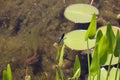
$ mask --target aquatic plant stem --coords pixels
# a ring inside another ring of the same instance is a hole
[[[99,70],[97,80],[100,80],[101,73],[100,64],[100,60],[98,59],[99,66]]]
[[[108,70],[106,80],[108,80],[109,75],[110,71],[110,69],[112,61],[114,55],[113,52],[110,60],[110,62],[108,68]]]
[[[118,59],[117,70],[116,69],[115,80],[117,80],[118,69],[119,70],[119,63],[120,63],[120,54],[119,54],[119,59]],[[120,78],[120,75],[119,75],[119,78]],[[120,74],[120,71],[119,74]],[[119,80],[120,80],[120,79]]]
[[[94,1],[95,0],[91,0],[90,5],[92,5]]]
[[[88,76],[89,80],[91,80],[90,67],[90,62],[89,49],[89,43],[87,39],[87,47],[88,49],[87,54],[88,64],[88,68],[89,78]]]

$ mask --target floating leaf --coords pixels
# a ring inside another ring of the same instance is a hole
[[[91,22],[86,33],[85,38],[86,42],[88,39],[93,39],[96,33],[96,29],[97,25],[96,24],[96,16],[97,15],[93,14]]]
[[[107,72],[104,68],[101,68],[100,80],[106,80]],[[94,77],[91,78],[95,78],[90,80],[99,80],[97,79],[98,77],[97,76],[99,75],[97,75]],[[114,79],[113,78],[113,80],[114,80]]]
[[[101,26],[97,31],[97,33],[100,29],[105,36],[107,30],[107,26]],[[117,30],[120,30],[120,28],[115,26],[112,26],[112,29],[115,35],[117,34]]]
[[[115,77],[116,72],[117,68],[115,68],[113,67],[110,72],[110,74],[108,80],[115,80]],[[103,68],[101,68],[101,75],[100,73],[101,77],[100,75],[100,80],[106,80],[107,75],[107,71]],[[118,73],[119,72],[117,75],[117,79],[116,80],[119,80],[120,69],[118,69]],[[97,74],[94,78],[94,80],[98,80],[97,77],[98,76]],[[93,79],[92,78],[92,80],[93,80]]]
[[[86,30],[75,30],[70,32],[66,34],[65,33],[64,39],[64,43],[65,45],[73,50],[86,50],[87,48],[87,44],[86,46],[87,42],[86,43],[85,38]],[[93,40],[89,40],[89,48],[90,48],[94,47],[95,43],[95,39],[91,39]]]
[[[67,19],[73,22],[78,23],[89,23],[91,21],[93,14],[97,14],[95,15],[99,14],[99,13],[98,9],[88,4],[73,4],[69,6],[68,6],[65,10],[64,14]]]
[[[117,68],[115,68],[113,67],[110,72],[109,79],[110,80],[115,80],[115,75],[116,73]],[[117,79],[116,80],[120,80],[119,79],[120,69],[118,69],[118,70]]]
[[[118,63],[118,59],[120,58],[113,56],[112,60],[111,65],[114,65]],[[104,65],[103,66],[109,65],[110,63],[110,61],[112,54],[108,54],[107,59]]]

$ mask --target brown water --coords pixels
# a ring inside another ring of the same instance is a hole
[[[74,29],[76,29],[80,25],[71,22],[66,19],[65,18],[63,14],[65,7],[71,4],[76,3],[90,3],[90,1],[88,0],[66,0],[66,2],[64,5],[63,0],[4,0],[0,0],[0,73],[1,71],[0,76],[1,79],[3,69],[6,69],[6,65],[9,63],[11,64],[13,75],[14,80],[24,80],[26,68],[28,64],[28,74],[30,74],[32,78],[32,80],[39,80],[39,79],[42,75],[46,76],[47,80],[55,80],[55,67],[56,63],[55,59],[57,51],[57,50],[53,45],[54,41],[55,43],[59,37],[62,33],[66,33]],[[113,25],[119,27],[120,25],[117,19],[116,20],[116,15],[120,13],[120,1],[118,0],[95,0],[94,4],[93,5],[99,9],[100,13],[99,17],[98,18],[98,25],[99,27],[106,24],[108,22],[109,22]],[[66,77],[71,77],[72,75],[72,70],[74,58],[75,54],[72,53],[81,53],[68,50],[66,50],[67,54],[69,54],[63,65],[64,65],[64,69]],[[81,79],[84,80],[87,70],[86,65],[87,67],[87,62],[82,62],[82,67],[83,67]],[[80,59],[86,61],[86,56],[80,54]]]

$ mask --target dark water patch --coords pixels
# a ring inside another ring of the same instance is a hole
[[[23,21],[23,18],[21,16],[17,18],[16,21],[12,34],[13,36],[17,35],[18,31],[19,32],[21,25]]]
[[[74,30],[79,30],[80,29],[87,30],[90,23],[85,23],[87,24],[83,23],[85,24],[77,23],[76,23],[73,29]]]
[[[44,51],[42,50],[38,50],[37,53],[36,60],[32,63],[29,65],[31,66],[33,70],[33,74],[36,75],[43,72],[42,59]]]
[[[118,21],[120,27],[120,19],[116,20]]]

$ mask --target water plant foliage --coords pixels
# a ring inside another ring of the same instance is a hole
[[[85,36],[85,40],[87,41],[89,39],[93,39],[96,33],[96,25],[97,27],[96,22],[96,14],[93,14],[92,19],[89,26]]]
[[[3,80],[13,80],[12,75],[12,73],[11,68],[9,63],[7,66],[7,69],[3,71]]]

